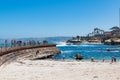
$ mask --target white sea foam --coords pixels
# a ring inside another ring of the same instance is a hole
[[[118,53],[119,51],[120,53],[120,51],[114,50],[112,51],[104,51],[107,52],[114,52],[112,53],[117,52]]]
[[[54,42],[58,45],[56,46],[67,46],[65,42]]]
[[[96,45],[92,45],[82,44],[79,46],[84,46],[82,47],[86,46],[84,47],[89,46],[94,46]]]
[[[58,45],[56,46],[81,46],[86,47],[88,46],[93,47],[97,45],[93,44],[86,44],[74,45],[67,45],[66,42],[62,41],[63,42],[54,42]]]
[[[67,45],[66,42],[54,42],[58,45],[56,46],[80,46],[78,45]]]
[[[68,53],[75,52],[73,50],[70,50],[66,51],[61,51],[61,53]]]

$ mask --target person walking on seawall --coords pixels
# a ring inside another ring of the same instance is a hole
[[[5,49],[9,48],[8,47],[8,40],[5,40]]]

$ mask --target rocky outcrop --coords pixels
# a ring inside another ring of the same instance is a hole
[[[54,55],[60,53],[60,51],[56,46],[56,45],[49,46],[45,45],[47,46],[44,46],[40,47],[42,46],[33,47],[29,48],[31,47],[28,48],[28,47],[25,49],[21,49],[13,50],[13,52],[7,53],[5,51],[5,54],[2,54],[0,57],[0,65],[4,64],[4,63],[13,61],[19,59],[33,59],[45,57],[52,55]]]

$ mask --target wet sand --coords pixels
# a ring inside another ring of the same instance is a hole
[[[117,63],[110,64],[110,62],[98,62],[80,61],[81,62],[75,61],[62,61],[44,60],[38,60],[34,61],[28,60],[21,61],[23,60],[19,61],[13,62],[5,66],[0,67],[0,80],[120,80],[120,62],[115,62]]]

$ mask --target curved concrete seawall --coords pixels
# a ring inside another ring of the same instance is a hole
[[[40,45],[38,46],[28,46],[20,47],[12,48],[7,50],[3,50],[0,54],[0,66],[5,63],[8,62],[9,62],[19,59],[33,59],[46,57],[54,55],[60,53],[60,50],[55,46],[57,45]]]

